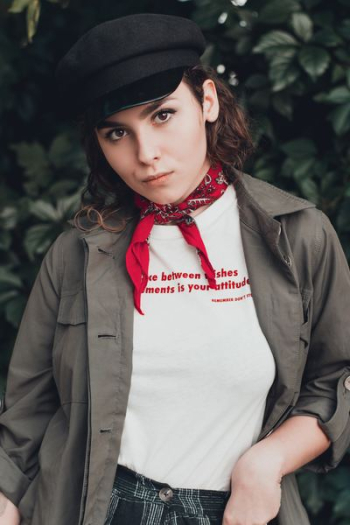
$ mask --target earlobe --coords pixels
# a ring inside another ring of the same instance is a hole
[[[218,117],[218,111],[214,111],[216,112],[211,112],[208,116],[206,120],[211,123],[216,121]]]
[[[211,103],[209,106],[208,112],[207,110],[205,119],[206,120],[211,123],[216,121],[218,117],[219,111],[219,106],[218,101],[214,101],[212,105]]]

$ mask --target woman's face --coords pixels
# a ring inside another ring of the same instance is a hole
[[[131,189],[157,204],[178,203],[185,199],[198,185],[210,167],[207,156],[207,147],[205,121],[213,122],[218,118],[219,106],[214,82],[208,78],[203,84],[204,98],[202,108],[186,84],[182,81],[176,90],[164,99],[123,110],[112,115],[103,122],[103,127],[95,128],[96,136],[107,161],[113,169]],[[150,178],[165,173],[169,174],[153,180]]]

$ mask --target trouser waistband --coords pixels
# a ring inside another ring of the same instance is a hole
[[[147,477],[128,468],[118,463],[114,486],[122,498],[134,500],[139,498],[150,503],[158,503],[162,502],[172,507],[175,511],[204,514],[213,514],[222,512],[230,495],[230,491],[222,491],[203,489],[182,488],[174,487],[166,483],[157,481]]]

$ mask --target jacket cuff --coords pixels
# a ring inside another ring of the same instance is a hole
[[[0,490],[14,505],[18,507],[20,501],[30,485],[30,481],[10,458],[2,448],[0,448],[0,470],[1,474],[0,479]]]
[[[331,441],[329,448],[322,454],[302,467],[302,469],[318,473],[325,473],[337,467],[347,451],[350,445],[350,370],[346,369],[338,380],[337,384],[336,401],[323,397],[321,405],[319,396],[300,396],[295,407],[288,416],[290,417],[297,415],[309,415],[317,418],[320,427]]]

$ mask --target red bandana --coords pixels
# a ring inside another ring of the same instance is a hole
[[[165,224],[173,221],[177,224],[188,244],[196,248],[201,264],[209,283],[210,288],[216,288],[215,271],[209,260],[207,252],[195,221],[189,214],[198,208],[213,202],[225,192],[229,183],[222,170],[222,165],[218,163],[215,167],[211,167],[197,188],[182,202],[176,205],[168,204],[157,204],[135,193],[135,205],[141,209],[140,220],[135,230],[126,254],[126,264],[127,270],[134,284],[134,304],[139,313],[143,315],[140,304],[141,300],[141,294],[146,288],[148,281],[149,257],[149,236],[154,224]]]

